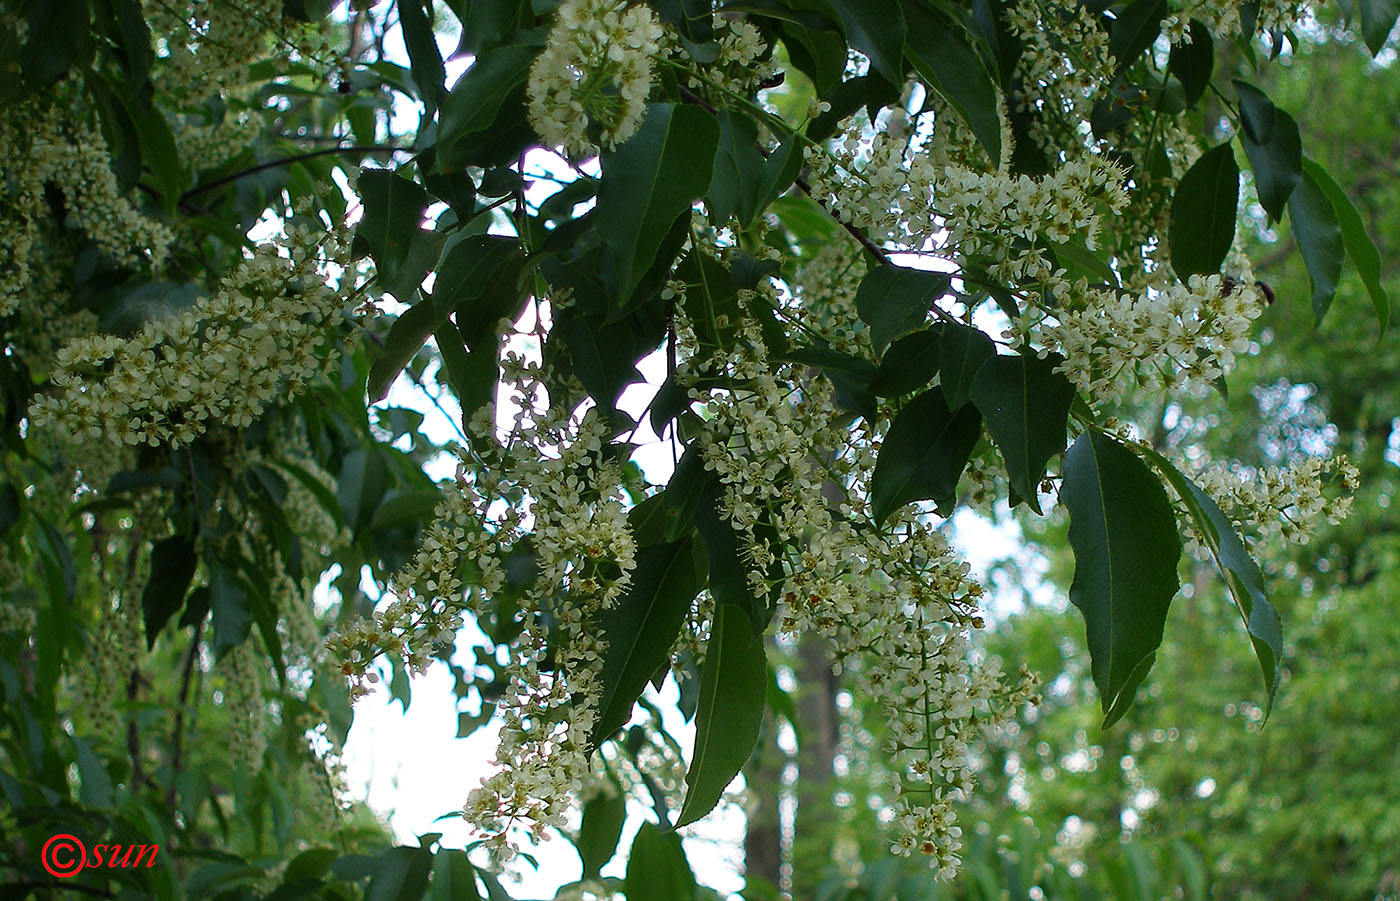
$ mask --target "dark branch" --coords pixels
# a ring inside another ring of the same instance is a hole
[[[365,154],[386,152],[391,153],[406,149],[395,145],[363,145],[324,148],[285,158],[263,162],[204,184],[196,186],[185,192],[180,199],[182,203],[193,196],[221,187],[253,174],[270,169],[292,164],[317,157],[345,153]]]

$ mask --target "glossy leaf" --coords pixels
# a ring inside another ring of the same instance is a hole
[[[872,513],[877,522],[882,522],[904,504],[918,500],[935,500],[941,504],[955,497],[957,484],[969,457],[981,434],[981,415],[973,405],[964,405],[955,412],[950,410],[939,390],[933,388],[907,402],[893,420],[880,448],[871,484]]]
[[[153,647],[156,636],[172,616],[182,607],[196,568],[198,558],[194,542],[185,536],[172,536],[154,544],[151,551],[149,577],[142,596],[143,617],[148,649]]]
[[[626,798],[624,792],[614,783],[609,781],[604,788],[583,806],[580,829],[575,845],[581,859],[584,879],[596,878],[600,869],[614,856],[626,818]]]
[[[522,89],[530,67],[539,52],[539,47],[516,44],[485,50],[477,56],[473,64],[456,83],[443,101],[440,112],[437,143],[439,159],[448,158],[454,145],[464,138],[490,128],[496,122],[503,105],[518,91]]]
[[[388,475],[377,455],[366,448],[356,448],[343,458],[337,484],[337,500],[344,514],[347,526],[357,535],[369,526],[388,486]]]
[[[939,350],[943,326],[939,324],[932,327],[907,335],[892,342],[885,352],[875,375],[870,384],[870,390],[879,397],[891,397],[914,392],[927,386],[938,372]]]
[[[639,547],[636,556],[637,562],[627,592],[598,616],[599,635],[603,642],[599,716],[591,738],[595,745],[627,722],[633,706],[652,674],[667,661],[685,617],[700,587],[693,556],[693,541],[688,538],[677,542]]]
[[[1121,72],[1132,64],[1154,43],[1161,32],[1161,23],[1168,11],[1168,0],[1134,0],[1116,16],[1110,29],[1109,52],[1116,61],[1116,70]]]
[[[922,327],[926,321],[934,301],[948,291],[950,280],[949,274],[889,265],[880,265],[868,273],[859,286],[855,300],[858,315],[870,328],[870,338],[876,352],[882,351],[892,340]]]
[[[74,64],[85,60],[92,53],[92,31],[89,25],[89,0],[37,0],[28,4],[27,37],[20,59],[26,87],[31,91],[42,90],[62,78]]]
[[[1266,718],[1278,688],[1283,647],[1282,627],[1278,613],[1267,599],[1263,577],[1232,522],[1211,497],[1161,455],[1144,447],[1143,452],[1171,486],[1188,511],[1201,542],[1209,552],[1244,623],[1262,671],[1267,693]]]
[[[651,264],[671,226],[710,186],[720,128],[715,118],[697,107],[687,105],[653,104],[635,135],[618,147],[601,155],[602,177],[595,214],[599,236],[610,253],[621,297],[628,297],[640,276]]]
[[[751,118],[723,109],[718,116],[720,131],[711,182],[706,193],[707,205],[716,222],[723,223],[737,215],[742,223],[751,222],[756,210],[755,202],[760,193],[765,162],[759,148],[757,127]]]
[[[1330,202],[1338,221],[1344,246],[1367,290],[1378,317],[1382,335],[1387,330],[1390,318],[1390,305],[1387,292],[1381,280],[1380,254],[1367,232],[1360,215],[1346,194],[1324,169],[1312,160],[1304,159],[1303,164],[1304,173],[1322,192]]]
[[[214,633],[213,648],[216,658],[220,658],[247,639],[252,626],[251,602],[245,586],[232,568],[218,559],[206,558],[204,562],[209,578],[210,606]]]
[[[1262,91],[1240,80],[1235,80],[1243,123],[1241,139],[1252,169],[1259,198],[1271,221],[1278,221],[1282,216],[1286,203],[1302,178],[1302,155],[1300,134],[1297,124],[1289,114],[1276,107]]]
[[[1045,474],[1048,460],[1065,450],[1068,413],[1075,394],[1074,387],[1063,374],[1054,370],[1064,359],[1053,353],[1042,359],[1033,352],[1024,352],[1015,356],[997,356],[987,361],[980,369],[972,387],[971,397],[984,418],[987,429],[1001,453],[1012,489],[1037,513],[1041,512],[1038,497],[1039,485]]]
[[[1173,45],[1168,62],[1168,72],[1180,81],[1188,107],[1194,106],[1207,91],[1213,71],[1215,51],[1212,37],[1208,28],[1198,20],[1192,19],[1189,24],[1190,41]]]
[[[1180,180],[1172,203],[1169,239],[1171,264],[1178,277],[1184,280],[1191,274],[1212,274],[1218,272],[1233,242],[1239,193],[1239,171],[1230,145],[1225,143],[1206,151]]]
[[[698,888],[682,847],[680,837],[673,831],[667,832],[650,822],[644,822],[630,847],[624,887],[627,899],[651,899],[671,901],[694,901]]]
[[[754,636],[748,615],[733,605],[721,604],[716,606],[701,676],[693,757],[686,776],[687,792],[676,826],[684,826],[707,815],[719,801],[724,790],[739,772],[756,745],[763,718],[767,680],[766,654],[762,635]]]
[[[425,122],[431,120],[435,112],[441,104],[445,94],[446,71],[435,38],[432,24],[430,20],[431,7],[425,12],[422,0],[396,0],[404,43],[408,54],[414,81],[418,89],[418,94],[425,106]]]
[[[872,68],[893,84],[900,84],[904,82],[903,54],[906,32],[903,10],[897,0],[832,0],[831,4],[839,15],[849,44],[869,58]]]
[[[1092,674],[1108,724],[1131,703],[1131,693],[1146,672],[1138,670],[1160,645],[1168,608],[1177,588],[1177,565],[1182,551],[1171,504],[1160,481],[1132,451],[1097,430],[1082,433],[1065,456],[1061,497],[1070,515],[1069,539],[1076,563],[1069,597],[1084,617]]]
[[[430,890],[427,896],[432,901],[480,901],[480,896],[476,881],[476,870],[469,860],[465,851],[456,849],[442,848],[434,856],[431,878]]]
[[[1288,204],[1292,233],[1305,262],[1311,285],[1311,302],[1316,322],[1320,323],[1335,296],[1345,252],[1341,227],[1332,204],[1323,190],[1312,178],[1305,176]]]
[[[908,26],[905,53],[918,76],[950,104],[967,123],[994,163],[1001,159],[1001,125],[1000,102],[996,86],[981,57],[963,37],[961,29],[934,14],[919,2],[905,3]]]
[[[419,901],[427,887],[433,861],[433,854],[425,847],[396,846],[385,850],[380,857],[364,895],[365,901]]]
[[[1368,48],[1374,57],[1381,52],[1400,14],[1400,0],[1355,0],[1360,15],[1362,34]]]
[[[942,391],[950,409],[956,410],[968,402],[972,385],[978,371],[984,363],[995,355],[995,346],[991,338],[979,330],[970,326],[949,323],[945,325],[940,346],[939,372]]]
[[[663,541],[672,542],[688,534],[695,526],[695,512],[709,480],[700,446],[695,442],[683,453],[662,495]]]
[[[749,566],[741,555],[740,537],[732,524],[720,514],[720,505],[723,489],[717,478],[712,476],[706,481],[704,492],[694,512],[695,523],[704,541],[709,563],[708,588],[717,605],[729,605],[743,609],[753,626],[755,636],[761,634],[771,618],[774,608],[765,597],[755,592],[748,578]],[[783,565],[776,559],[770,569],[770,577],[781,578]],[[772,528],[771,524],[760,523],[754,530],[761,537]]]

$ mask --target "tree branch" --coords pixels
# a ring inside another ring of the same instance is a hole
[[[324,148],[285,158],[263,162],[204,184],[196,186],[185,192],[180,199],[182,203],[191,197],[226,185],[252,174],[322,156],[344,153],[359,153],[364,154],[384,152],[391,153],[406,149],[395,145],[355,145]]]

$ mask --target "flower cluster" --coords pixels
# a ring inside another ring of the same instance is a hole
[[[215,668],[222,676],[222,704],[227,713],[228,742],[230,757],[236,772],[252,774],[262,769],[262,761],[267,745],[268,709],[262,695],[265,677],[266,659],[254,639],[249,639],[226,653]]]
[[[1008,7],[1005,18],[1010,29],[1024,44],[1017,65],[1019,92],[1011,99],[1018,109],[1034,114],[1029,119],[1030,136],[1040,147],[1053,153],[1084,146],[1082,137],[1070,144],[1063,137],[1074,134],[1076,125],[1089,121],[1093,102],[1112,82],[1116,62],[1109,53],[1109,33],[1099,26],[1089,8],[1069,0],[1023,0]]]
[[[1289,468],[1270,466],[1256,471],[1218,465],[1207,468],[1197,476],[1198,483],[1221,507],[1223,512],[1257,541],[1267,544],[1281,540],[1297,544],[1307,544],[1325,524],[1337,525],[1349,514],[1359,482],[1359,470],[1344,456],[1329,457],[1309,457]],[[1325,490],[1334,483],[1341,487],[1341,496],[1333,497]]]
[[[528,111],[531,124],[547,145],[563,148],[570,156],[583,157],[596,152],[598,147],[611,148],[629,138],[640,125],[653,78],[654,60],[660,51],[664,30],[652,12],[644,5],[627,6],[623,0],[566,0],[559,8],[545,49],[533,64],[528,81]]]
[[[197,102],[224,92],[246,81],[248,64],[263,57],[268,49],[267,33],[281,29],[284,4],[279,0],[250,0],[236,4],[207,0],[188,0],[184,2],[149,4],[148,11],[154,32],[162,37],[159,43],[165,54],[157,73],[162,91]]]
[[[30,412],[35,425],[69,430],[74,435],[121,445],[185,445],[217,422],[245,428],[273,401],[297,395],[334,361],[336,349],[327,330],[345,306],[345,297],[318,272],[325,259],[318,251],[328,245],[329,260],[347,262],[333,232],[320,241],[308,231],[293,225],[283,246],[292,256],[279,256],[277,244],[263,245],[224,276],[212,297],[202,298],[181,312],[154,319],[129,339],[101,334],[71,341],[58,351],[52,380],[58,392],[35,400]]]
[[[1067,357],[1061,368],[1078,388],[1092,397],[1111,397],[1119,375],[1130,375],[1149,385],[1202,394],[1231,368],[1237,355],[1249,351],[1251,323],[1263,312],[1264,300],[1252,282],[1239,281],[1219,275],[1192,275],[1185,284],[1176,283],[1135,296],[1110,290],[1086,289],[1076,307],[1055,312],[1055,322],[1043,323],[1039,332],[1047,347]]]

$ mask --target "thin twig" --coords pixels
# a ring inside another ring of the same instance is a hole
[[[355,145],[339,147],[324,148],[285,158],[263,162],[188,190],[180,198],[181,203],[193,196],[221,187],[253,174],[277,167],[289,165],[316,157],[344,153],[362,153],[395,152],[406,149],[395,145]]]

